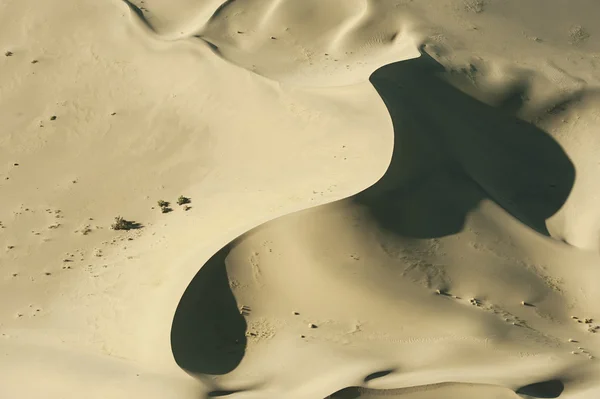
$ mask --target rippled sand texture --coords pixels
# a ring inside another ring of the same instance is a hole
[[[120,0],[67,2],[0,0],[0,398],[162,398],[302,399],[397,398],[408,399],[551,398],[584,399],[600,397],[600,288],[600,189],[600,91],[600,5],[597,1],[527,0],[301,0]],[[139,224],[129,231],[112,231],[111,222],[120,215]],[[157,200],[170,201],[170,212],[161,213]],[[175,203],[180,194],[192,199],[186,208]]]

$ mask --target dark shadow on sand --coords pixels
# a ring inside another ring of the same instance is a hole
[[[545,382],[536,383],[525,386],[521,388],[516,391],[517,394],[527,395],[536,398],[557,398],[561,395],[564,390],[564,385],[562,381],[558,380],[543,381]]]
[[[416,238],[434,238],[456,233],[462,230],[467,213],[475,208],[482,199],[489,198],[522,222],[540,233],[549,235],[544,221],[560,209],[567,199],[575,179],[574,166],[558,143],[543,130],[510,114],[505,107],[497,108],[478,101],[451,85],[441,77],[446,69],[424,52],[420,58],[396,63],[382,67],[371,76],[370,80],[386,104],[394,125],[394,148],[391,163],[383,178],[374,185],[352,199],[367,207],[381,226],[398,235]],[[514,93],[510,97],[521,97]]]
[[[231,247],[227,246],[213,256],[200,270],[187,288],[181,299],[173,321],[171,335],[171,344],[174,357],[178,365],[192,375],[202,374],[215,375],[220,375],[228,373],[237,367],[243,358],[246,347],[246,323],[238,308],[229,284],[225,261]]]

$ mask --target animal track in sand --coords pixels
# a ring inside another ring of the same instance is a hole
[[[249,343],[254,344],[258,343],[262,341],[268,340],[274,337],[276,333],[276,328],[272,321],[266,318],[259,318],[255,319],[248,320],[248,326],[245,335],[249,342]],[[253,346],[249,345],[249,349]]]
[[[514,325],[514,326],[530,328],[526,321],[498,306],[478,298],[468,298],[468,303],[476,308],[489,312],[496,315],[505,322]],[[453,294],[444,290],[436,290],[436,294],[442,296],[466,305],[465,300],[463,300],[461,296]]]

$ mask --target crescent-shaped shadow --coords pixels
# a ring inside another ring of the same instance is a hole
[[[549,235],[545,225],[545,220],[558,211],[567,199],[575,180],[575,169],[565,152],[549,135],[535,126],[518,118],[508,110],[482,103],[454,87],[440,76],[445,69],[425,53],[419,58],[387,65],[374,72],[370,79],[388,109],[394,128],[394,149],[390,165],[384,176],[371,187],[352,197],[340,201],[365,207],[379,227],[399,237],[424,238],[441,237],[459,232],[463,228],[467,214],[485,199],[492,200],[526,225],[542,234]],[[173,321],[171,339],[173,354],[178,364],[192,374],[222,375],[234,370],[244,357],[246,324],[238,309],[228,281],[226,262],[230,244],[212,257],[200,270],[183,295]]]
[[[225,374],[233,370],[241,361],[245,353],[246,341],[246,322],[237,307],[236,301],[230,288],[225,265],[227,255],[229,251],[229,245],[220,250],[204,265],[191,282],[181,299],[175,314],[171,332],[171,343],[173,354],[178,365],[192,375],[202,374],[215,375]]]

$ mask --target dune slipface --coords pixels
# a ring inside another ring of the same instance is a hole
[[[172,0],[80,1],[76,7],[64,2],[0,1],[0,376],[0,397],[39,398],[201,398],[272,399],[397,398],[409,399],[550,398],[584,399],[600,396],[598,357],[600,215],[597,205],[598,158],[599,4],[591,1],[445,0],[437,2],[370,0]]]

